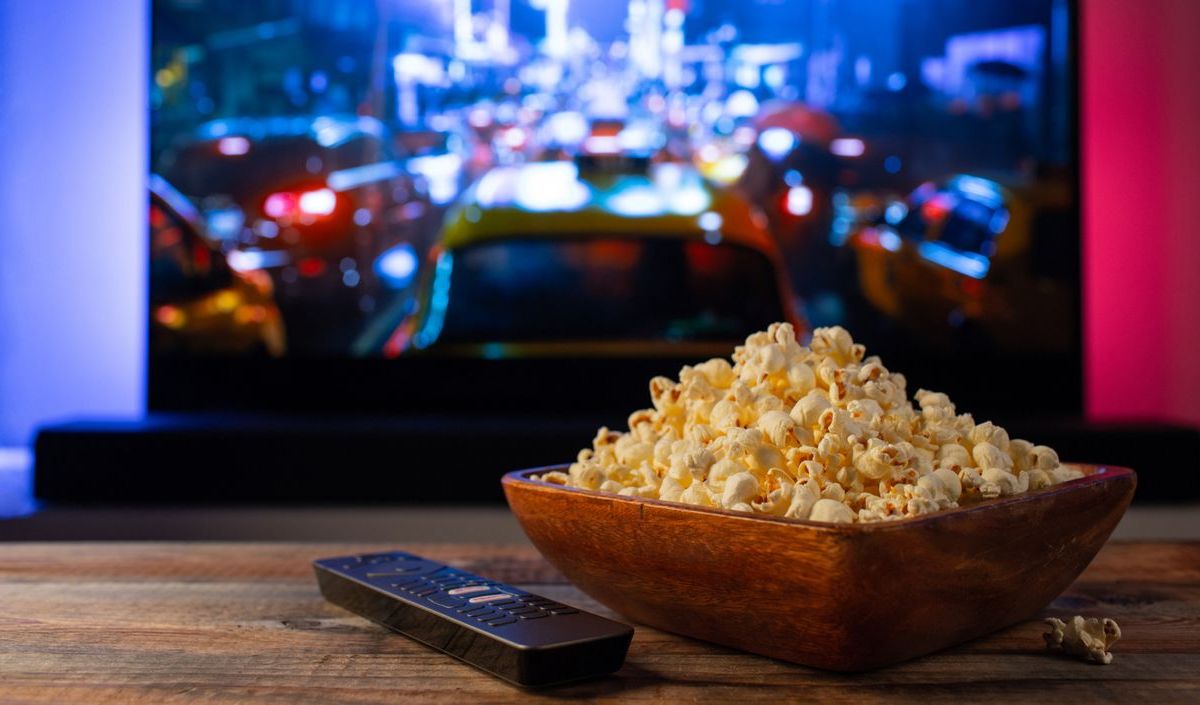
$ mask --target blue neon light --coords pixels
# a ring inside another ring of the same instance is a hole
[[[918,247],[918,251],[922,258],[933,263],[964,275],[977,279],[983,279],[987,274],[990,268],[990,259],[983,255],[956,250],[938,242],[921,242]]]
[[[446,313],[450,300],[450,282],[453,266],[453,254],[448,251],[440,255],[435,268],[434,279],[430,301],[430,311],[424,325],[414,338],[414,343],[417,348],[424,349],[433,343],[439,337],[443,327]]]

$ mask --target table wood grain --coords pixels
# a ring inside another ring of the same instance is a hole
[[[1112,666],[1089,665],[1045,652],[1040,621],[1030,621],[953,649],[887,669],[856,675],[841,675],[801,667],[639,627],[623,669],[610,677],[543,691],[523,691],[325,603],[318,592],[308,563],[318,557],[391,548],[413,551],[601,613],[608,612],[571,587],[530,548],[444,544],[387,546],[364,544],[70,543],[0,544],[0,703],[322,703],[628,701],[667,703],[699,701],[877,703],[1047,702],[1200,703],[1200,543],[1109,543],[1084,575],[1041,616],[1090,615],[1116,618],[1124,631]]]

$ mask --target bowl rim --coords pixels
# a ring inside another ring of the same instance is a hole
[[[786,526],[795,526],[832,533],[859,533],[901,530],[960,517],[1043,500],[1077,491],[1086,487],[1129,478],[1136,489],[1137,475],[1131,468],[1104,464],[1076,463],[1062,463],[1063,465],[1085,470],[1084,477],[1018,495],[987,500],[962,507],[958,507],[902,519],[876,522],[832,523],[767,515],[749,514],[722,508],[712,508],[658,499],[624,496],[613,493],[566,486],[534,479],[532,475],[555,471],[564,471],[570,464],[551,465],[508,472],[501,479],[502,485],[525,485],[536,491],[558,491],[600,498],[605,500],[657,507],[680,512],[714,515],[737,520],[774,523]]]

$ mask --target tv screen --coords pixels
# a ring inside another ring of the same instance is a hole
[[[402,410],[435,371],[444,389],[467,377],[478,392],[483,369],[579,370],[583,360],[694,361],[728,353],[748,334],[785,319],[804,330],[839,324],[919,385],[940,387],[984,408],[1072,411],[1080,406],[1079,256],[1075,97],[1074,6],[1065,0],[636,0],[606,3],[560,0],[153,0],[149,229],[151,404],[161,409],[199,406],[266,407],[312,396],[316,408],[343,389],[343,405]],[[478,361],[521,361],[487,369]]]

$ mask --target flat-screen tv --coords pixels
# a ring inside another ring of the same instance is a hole
[[[783,319],[804,330],[840,324],[917,386],[946,391],[966,408],[1000,414],[1070,414],[1081,407],[1081,373],[1076,31],[1077,7],[1067,0],[615,0],[154,0],[151,76],[149,395],[151,408],[371,413],[552,413],[611,417],[645,405],[645,385],[651,374],[676,374],[680,364],[728,354],[748,334]]]

